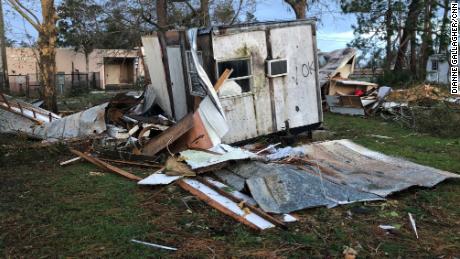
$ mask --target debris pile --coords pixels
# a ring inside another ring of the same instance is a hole
[[[378,90],[378,84],[362,81],[352,80],[348,78],[353,72],[356,58],[356,50],[352,48],[345,48],[326,53],[319,53],[319,58],[320,68],[319,70],[321,87],[323,99],[327,103],[323,103],[330,111],[334,113],[365,116],[377,107],[381,94]]]
[[[407,126],[412,127],[413,123],[411,108],[417,106],[427,107],[439,102],[445,102],[456,109],[460,104],[460,97],[454,97],[447,92],[440,90],[440,88],[429,85],[421,85],[406,89],[393,90],[390,86],[378,86],[377,84],[363,81],[352,80],[347,77],[353,73],[356,56],[356,51],[350,48],[336,50],[328,53],[318,53],[320,66],[319,72],[323,101],[323,107],[334,113],[364,116],[380,113],[382,117],[387,118],[401,122]]]
[[[111,101],[65,117],[60,116],[3,95],[0,104],[0,131],[10,133],[19,132],[47,141],[96,138],[92,146],[69,149],[76,157],[61,163],[62,166],[84,160],[93,164],[105,171],[120,175],[141,185],[162,185],[174,183],[216,209],[253,229],[260,230],[276,227],[287,228],[286,222],[297,221],[290,213],[302,209],[323,206],[332,207],[353,202],[381,200],[392,193],[414,186],[431,187],[448,178],[460,178],[458,175],[381,154],[358,145],[348,140],[340,140],[321,142],[295,147],[280,147],[276,144],[251,150],[252,146],[240,147],[224,144],[221,140],[229,129],[226,117],[217,94],[220,87],[231,74],[232,70],[225,70],[214,87],[198,61],[196,50],[192,45],[192,57],[199,79],[207,93],[194,110],[178,121],[166,117],[155,98],[158,93],[153,86],[148,86],[141,95],[130,93],[117,95]],[[376,89],[375,85],[336,77],[328,83],[331,96],[353,108],[359,104],[364,111],[370,104],[370,95],[374,103],[389,93],[389,88]],[[145,179],[112,164],[143,167],[154,172]]]

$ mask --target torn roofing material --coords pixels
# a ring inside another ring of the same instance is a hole
[[[180,155],[184,158],[186,163],[193,169],[197,169],[206,167],[232,160],[241,160],[245,159],[254,158],[258,156],[253,153],[240,148],[234,147],[225,144],[221,144],[213,148],[209,152],[197,150],[187,150],[180,153]]]
[[[248,162],[239,164],[229,170],[231,171],[244,179],[253,197],[264,211],[275,213],[286,213],[302,209],[323,206],[333,207],[339,204],[344,204],[359,201],[382,200],[383,198],[371,193],[362,192],[348,186],[338,184],[322,179],[321,174],[316,171],[317,169],[313,167],[306,167],[301,170],[292,165],[282,164],[266,164],[259,162]],[[226,182],[232,186],[242,184],[238,182]],[[304,170],[308,168],[308,171]]]
[[[319,165],[337,173],[334,175],[324,174],[324,177],[338,184],[345,184],[359,190],[376,194],[384,197],[392,193],[406,189],[412,186],[431,187],[449,178],[460,178],[460,175],[455,174],[430,167],[414,163],[404,159],[385,155],[381,153],[368,149],[344,138],[343,140],[328,141],[305,146],[307,157],[312,160],[317,161]]]
[[[318,58],[320,66],[319,73],[320,86],[322,86],[326,83],[332,78],[340,74],[341,77],[346,78],[354,71],[354,66],[356,54],[356,50],[352,48],[344,48],[325,53],[318,53]]]
[[[412,186],[431,187],[448,178],[460,178],[458,175],[426,166],[421,165],[399,158],[392,157],[365,148],[356,144],[349,140],[337,140],[310,144],[297,147],[293,156],[298,158],[299,152],[303,148],[304,159],[290,159],[292,164],[287,164],[281,161],[277,164],[273,163],[266,164],[252,161],[231,166],[217,172],[216,175],[227,184],[240,191],[246,184],[252,196],[264,211],[276,213],[285,213],[306,208],[321,206],[331,207],[337,205],[360,201],[380,200],[392,193],[406,189]],[[295,166],[293,161],[301,161]]]

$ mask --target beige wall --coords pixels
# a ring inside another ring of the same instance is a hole
[[[8,74],[12,75],[14,74],[19,75],[34,74],[38,72],[36,55],[33,48],[7,48]],[[101,86],[105,87],[105,79],[104,58],[108,57],[129,58],[136,58],[139,56],[137,50],[108,49],[95,49],[89,56],[89,72],[100,72]],[[56,68],[58,73],[61,72],[69,74],[77,70],[82,73],[86,73],[86,66],[85,57],[82,52],[77,52],[72,49],[66,48],[58,48],[56,51]],[[143,66],[140,62],[134,69],[134,75],[142,76],[144,75]]]

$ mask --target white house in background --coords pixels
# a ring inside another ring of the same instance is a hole
[[[449,60],[446,54],[434,54],[429,57],[427,64],[426,71],[427,71],[426,76],[426,81],[434,83],[444,84],[448,84],[450,79],[449,73],[450,69],[449,64]]]

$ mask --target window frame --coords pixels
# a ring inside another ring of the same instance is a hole
[[[215,66],[216,79],[217,81],[220,76],[219,71],[219,63],[227,62],[232,61],[237,61],[246,60],[248,61],[249,75],[240,77],[228,78],[227,80],[237,81],[238,80],[249,79],[249,91],[243,92],[239,95],[231,96],[224,96],[226,97],[245,96],[243,95],[251,94],[253,91],[253,80],[254,76],[252,62],[252,56],[248,56],[244,57],[235,58],[227,59],[216,59]],[[221,71],[222,74],[225,71]]]
[[[432,59],[431,62],[431,71],[438,71],[439,69],[439,60],[437,59]]]
[[[195,69],[195,71],[192,71],[192,70],[193,59],[191,50],[187,50],[185,51],[186,61],[186,69],[189,85],[189,90],[191,95],[196,96],[205,97],[207,93],[206,93],[204,89],[203,90],[204,92],[195,91],[193,87],[192,77],[191,74],[195,74],[198,78],[199,77],[199,73],[194,65],[193,66]],[[199,51],[196,51],[198,58],[199,63],[203,66],[203,52],[198,50]]]

